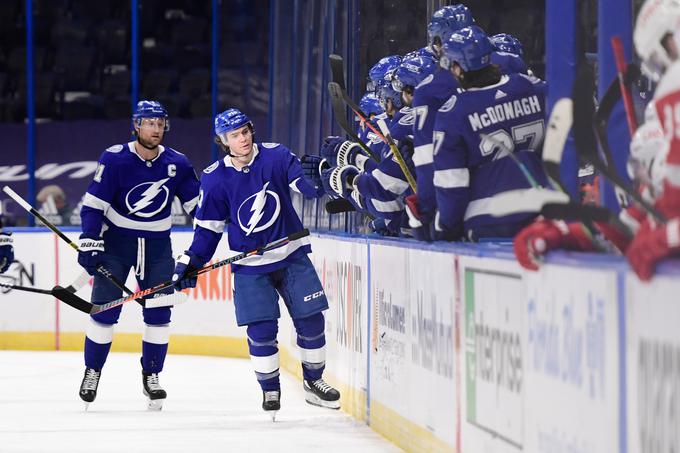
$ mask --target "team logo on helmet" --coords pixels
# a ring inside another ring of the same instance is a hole
[[[244,232],[248,235],[262,231],[270,227],[277,219],[280,213],[281,206],[278,194],[271,190],[266,190],[270,182],[266,182],[260,191],[245,199],[239,207],[237,214],[239,225]]]
[[[146,218],[152,217],[162,211],[168,203],[169,197],[169,190],[164,184],[171,178],[166,178],[155,182],[148,182],[142,183],[136,186],[129,191],[125,199],[126,205],[129,211],[128,214],[134,214],[139,217]]]

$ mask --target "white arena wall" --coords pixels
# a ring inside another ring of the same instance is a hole
[[[680,451],[680,282],[678,266],[667,266],[651,284],[641,284],[620,258],[570,253],[553,254],[540,272],[527,272],[517,264],[508,246],[457,244],[433,245],[404,241],[358,238],[313,233],[314,261],[331,304],[326,316],[327,378],[343,392],[343,409],[408,451],[597,453],[616,452]],[[203,276],[187,303],[174,307],[170,353],[247,357],[245,330],[236,326],[231,295],[231,274],[226,267]],[[87,316],[47,296],[12,291],[0,294],[0,349],[47,350],[81,350]],[[74,251],[50,232],[15,231],[16,264],[1,278],[21,285],[48,288],[56,283],[67,284],[80,274]],[[142,322],[138,304],[126,303],[114,339],[113,351],[140,351]],[[279,329],[283,366],[297,375],[301,374],[292,326],[285,314]],[[185,250],[191,239],[190,231],[173,233],[174,252]],[[89,300],[89,285],[78,293]]]

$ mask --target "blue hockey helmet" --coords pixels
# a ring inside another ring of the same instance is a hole
[[[472,25],[456,32],[445,42],[442,48],[442,56],[440,60],[441,67],[449,70],[454,62],[458,64],[464,72],[475,71],[491,65],[490,56],[493,49],[488,37],[484,31],[476,25]]]
[[[435,72],[437,63],[434,57],[430,54],[424,56],[419,55],[403,60],[401,64],[395,71],[392,80],[392,88],[396,91],[402,92],[406,86],[414,88],[418,85],[429,75]]]
[[[510,53],[518,56],[523,58],[523,46],[519,40],[512,35],[504,33],[500,33],[490,37],[490,40],[494,48],[498,51]]]
[[[170,126],[169,121],[168,114],[165,108],[160,102],[151,100],[140,100],[137,104],[132,117],[133,123],[139,127],[143,118],[161,118],[165,120],[165,125],[164,130],[168,131]]]
[[[421,56],[424,57],[429,57],[434,59],[438,58],[437,57],[433,52],[430,47],[425,46],[427,47],[420,48],[412,51],[404,55],[403,60],[405,60]]]
[[[372,92],[366,92],[362,97],[359,103],[360,109],[367,115],[380,114],[384,111],[381,106],[380,101],[376,95]]]
[[[385,78],[385,83],[384,83],[377,87],[376,93],[382,108],[387,112],[387,99],[391,100],[394,108],[399,109],[403,108],[403,101],[401,96],[401,92],[396,91],[392,86],[392,82],[396,67],[386,73]]]
[[[240,128],[247,125],[254,131],[254,127],[252,121],[243,113],[239,110],[234,108],[230,108],[216,115],[214,121],[214,129],[215,135],[219,137],[223,144],[226,145],[226,133]]]
[[[440,46],[456,31],[474,24],[475,22],[468,8],[463,4],[455,4],[446,6],[436,11],[433,15],[427,27],[428,41],[428,46],[436,53],[435,45]]]
[[[372,90],[377,93],[378,88],[383,85],[391,81],[386,79],[388,73],[398,67],[402,60],[402,57],[398,55],[391,55],[393,56],[382,57],[369,71],[369,83],[367,86],[367,90],[371,91]]]

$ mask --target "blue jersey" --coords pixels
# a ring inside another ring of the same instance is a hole
[[[526,64],[522,58],[517,55],[506,52],[496,51],[491,53],[491,63],[499,67],[502,74],[506,75],[523,73],[521,74],[528,74],[528,69]]]
[[[370,171],[364,171],[357,179],[355,184],[357,189],[363,198],[365,207],[373,216],[385,219],[388,229],[395,233],[400,233],[406,218],[403,213],[404,205],[401,197],[410,193],[409,186],[396,158],[388,145],[384,144],[382,148],[382,159],[378,166]],[[410,153],[405,151],[411,147],[413,124],[413,117],[411,108],[405,107],[398,111],[388,124],[390,134],[401,151],[403,157],[413,173]]]
[[[414,149],[413,162],[415,166],[419,213],[423,222],[430,223],[436,211],[436,201],[433,180],[434,173],[433,164],[433,154],[432,135],[437,111],[460,87],[459,83],[449,70],[440,69],[433,74],[427,77],[415,88],[412,109],[415,118],[413,128],[413,135]]]
[[[438,210],[434,225],[437,230],[456,234],[472,230],[519,223],[534,215],[526,213],[497,218],[490,215],[488,208],[490,200],[496,195],[509,190],[532,187],[516,163],[507,153],[511,152],[524,163],[537,182],[544,185],[546,181],[542,170],[540,154],[545,128],[545,116],[543,91],[536,79],[523,75],[502,76],[499,83],[482,88],[474,88],[452,96],[440,109],[436,118],[434,132],[434,180]]]
[[[175,195],[180,199],[186,212],[193,216],[198,199],[199,183],[195,172],[187,157],[172,148],[159,146],[159,154],[155,159],[146,161],[135,150],[135,142],[111,146],[101,155],[97,169],[85,195],[81,211],[82,232],[92,236],[100,236],[104,225],[114,233],[141,238],[157,238],[169,236],[172,222],[171,208]]]
[[[213,255],[226,226],[230,250],[241,252],[253,250],[303,229],[301,221],[293,206],[291,189],[303,194],[306,198],[315,198],[323,195],[323,187],[310,185],[303,177],[300,160],[285,146],[274,143],[255,143],[252,161],[241,169],[237,169],[229,156],[210,165],[202,173],[200,199],[195,221],[195,233],[190,250],[206,263]],[[254,274],[268,273],[284,267],[295,258],[311,252],[308,238],[301,238],[286,245],[264,253],[246,258],[232,265],[232,271]]]

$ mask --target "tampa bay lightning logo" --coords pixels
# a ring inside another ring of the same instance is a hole
[[[125,199],[126,205],[129,211],[128,214],[134,214],[139,217],[146,218],[152,217],[160,212],[167,205],[169,197],[169,190],[164,184],[171,178],[167,178],[154,182],[147,182],[137,185],[128,192]]]
[[[262,231],[270,227],[276,220],[280,213],[280,200],[278,194],[273,191],[267,189],[269,182],[266,182],[260,191],[245,199],[238,209],[238,221],[241,228],[247,235]]]

